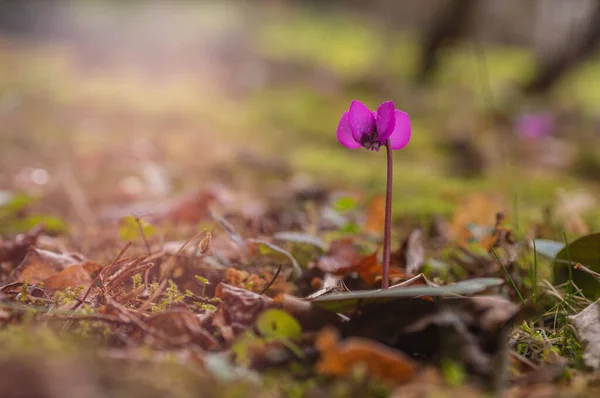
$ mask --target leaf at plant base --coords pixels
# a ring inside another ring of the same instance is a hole
[[[298,232],[291,231],[287,232],[279,232],[274,234],[273,239],[291,242],[295,243],[308,244],[312,245],[326,252],[327,248],[325,242],[318,237],[304,233]]]
[[[145,237],[149,238],[153,237],[156,233],[155,227],[141,219],[139,219],[134,216],[125,216],[119,220],[119,235],[121,240],[126,242],[130,241],[134,241],[142,237],[140,230],[140,225],[142,230]]]
[[[535,239],[536,252],[550,259],[554,259],[559,252],[565,247],[564,243],[556,241],[544,239]],[[533,241],[531,245],[533,248]]]
[[[596,272],[600,272],[600,233],[595,233],[580,238],[570,243],[557,254],[554,263],[554,281],[557,285],[568,280],[568,260],[569,254],[572,265],[579,263]],[[573,282],[581,289],[583,294],[587,297],[594,300],[600,298],[600,284],[588,273],[576,270],[572,270]]]
[[[321,296],[311,301],[316,306],[335,312],[344,312],[353,310],[359,305],[366,305],[391,301],[397,299],[401,299],[423,297],[438,297],[458,295],[470,295],[482,292],[489,288],[499,286],[503,284],[505,280],[498,278],[477,278],[463,281],[452,285],[440,286],[411,286],[404,288],[383,289],[374,290],[358,291],[347,293],[337,293]]]
[[[292,316],[285,311],[278,309],[269,309],[260,314],[256,322],[256,326],[261,335],[267,338],[292,338],[299,337],[302,332],[301,324]]]
[[[596,370],[600,369],[600,300],[593,303],[579,313],[569,317],[569,321],[575,328],[584,346],[583,359],[586,365]]]

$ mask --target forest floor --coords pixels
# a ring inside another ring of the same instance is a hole
[[[462,46],[445,56],[440,75],[429,88],[408,81],[415,62],[415,43],[400,34],[391,51],[372,44],[383,42],[375,29],[357,27],[350,19],[328,20],[294,14],[262,16],[270,23],[258,24],[249,38],[230,15],[229,30],[211,45],[198,48],[192,38],[180,52],[151,54],[135,41],[114,52],[112,41],[0,39],[0,396],[245,396],[480,396],[504,391],[509,396],[596,396],[600,391],[600,320],[597,300],[600,295],[600,227],[597,99],[589,71],[595,63],[583,67],[543,101],[521,98],[508,89],[533,69],[533,57],[520,50],[490,47],[483,60]],[[385,172],[383,154],[346,150],[335,139],[336,124],[352,98],[374,105],[389,98],[412,116],[413,136],[409,145],[395,155],[391,290],[380,290]],[[544,111],[555,117],[551,134],[530,140],[519,135],[513,121],[523,113]],[[295,37],[294,49],[284,44]]]

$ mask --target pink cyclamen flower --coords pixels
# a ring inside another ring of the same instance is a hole
[[[549,113],[528,113],[519,116],[515,123],[515,128],[519,136],[524,139],[535,140],[547,137],[553,132],[555,125],[553,116]]]
[[[378,151],[381,146],[385,146],[387,139],[390,139],[391,149],[400,149],[407,145],[411,136],[411,126],[408,114],[400,110],[395,109],[393,101],[387,101],[380,104],[376,112],[371,112],[361,101],[355,100],[351,104],[349,111],[344,113],[338,125],[337,134],[338,141],[347,148],[354,149],[362,147],[372,151]]]

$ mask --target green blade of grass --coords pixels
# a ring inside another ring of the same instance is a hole
[[[503,269],[512,285],[518,295],[520,299],[524,305],[525,301],[514,281],[510,275],[508,271],[502,262],[499,256],[496,252],[491,244],[489,246],[497,260]]]

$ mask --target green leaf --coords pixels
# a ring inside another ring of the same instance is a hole
[[[571,266],[579,263],[596,272],[600,272],[600,233],[595,233],[580,238],[570,243],[557,254],[554,263],[554,282],[558,284],[568,281],[568,262],[569,255],[571,260]],[[592,276],[588,273],[574,269],[573,274],[573,281],[582,291],[585,296],[593,300],[600,298],[600,283]]]
[[[397,299],[401,299],[414,298],[422,296],[429,296],[438,297],[458,295],[469,295],[479,293],[489,288],[502,285],[504,283],[503,279],[497,278],[477,278],[463,281],[452,285],[442,286],[415,286],[392,288],[381,290],[374,290],[358,291],[346,293],[337,293],[320,296],[312,300],[312,303],[317,306],[335,312],[343,312],[354,310],[359,304],[364,305],[387,302]]]
[[[195,275],[195,278],[199,281],[204,284],[210,284],[209,280],[205,278],[198,275]]]
[[[31,204],[35,202],[37,198],[24,194],[14,194],[3,201],[0,205],[0,218],[15,216],[16,214],[25,209]]]
[[[139,219],[139,225],[138,220],[135,216],[125,216],[119,220],[119,235],[121,240],[126,242],[129,241],[135,241],[143,236],[141,236],[140,225],[144,235],[148,239],[156,235],[156,230],[154,226],[146,222],[142,219]]]
[[[243,365],[248,365],[250,357],[250,351],[253,349],[259,349],[264,346],[264,341],[251,332],[247,332],[237,338],[231,347],[231,353],[234,354],[236,362]]]
[[[267,241],[260,239],[249,239],[249,241],[254,243],[258,245],[259,250],[261,254],[265,255],[273,253],[273,252],[281,254],[285,256],[289,259],[291,263],[296,277],[300,277],[302,273],[302,270],[299,264],[292,254],[287,251],[279,246],[271,243]]]
[[[325,242],[318,237],[311,235],[299,232],[278,232],[273,235],[274,239],[296,243],[307,244],[317,247],[323,251],[326,251],[327,249]]]
[[[300,323],[292,316],[285,311],[278,309],[270,309],[263,312],[257,319],[256,326],[261,335],[267,338],[293,338],[301,336],[302,329]]]
[[[333,204],[333,208],[338,211],[340,212],[344,212],[349,211],[356,209],[357,205],[357,203],[354,198],[348,197],[339,197]]]
[[[540,254],[553,260],[559,252],[565,246],[563,242],[556,241],[543,239],[535,239],[536,247],[536,251]]]

